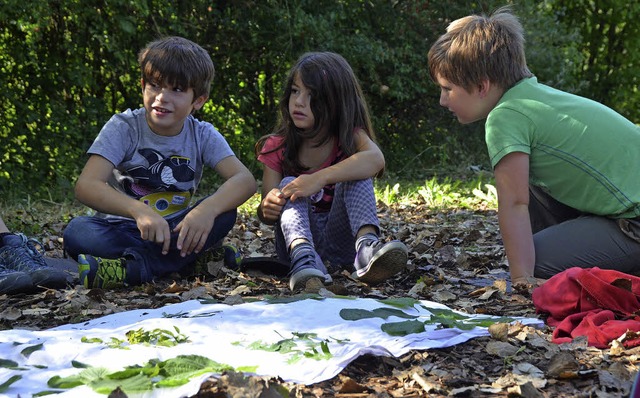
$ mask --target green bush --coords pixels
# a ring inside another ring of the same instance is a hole
[[[210,52],[217,69],[210,100],[197,116],[214,124],[224,134],[240,158],[259,177],[261,172],[252,152],[255,140],[272,130],[275,120],[275,106],[286,71],[303,51],[328,50],[341,53],[354,67],[369,101],[379,142],[387,157],[387,175],[393,178],[424,179],[443,169],[459,170],[475,164],[488,168],[481,125],[461,126],[438,103],[439,90],[429,79],[426,62],[427,49],[452,20],[473,12],[490,11],[504,2],[341,0],[257,0],[209,2],[162,2],[150,0],[34,0],[30,1],[6,0],[0,6],[0,98],[4,110],[0,115],[0,188],[4,197],[29,195],[57,199],[71,197],[73,185],[86,159],[85,152],[111,114],[141,105],[137,52],[149,41],[163,35],[182,35],[199,43]],[[597,58],[587,47],[602,16],[594,12],[592,22],[576,14],[579,5],[591,2],[562,0],[541,2],[525,0],[515,6],[527,30],[529,62],[541,80],[571,91],[602,93],[607,83],[616,88],[607,99],[609,105],[623,109],[629,117],[638,117],[636,85],[639,48],[630,44],[637,35],[610,41],[600,40]],[[625,24],[635,22],[638,7],[617,1],[610,4],[621,9],[606,15],[608,25],[620,30],[638,32]],[[610,44],[617,48],[622,44],[627,45],[621,55],[614,57],[621,74],[608,73],[606,51]],[[597,72],[597,82],[580,78]]]

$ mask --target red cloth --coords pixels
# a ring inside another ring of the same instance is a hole
[[[601,348],[607,348],[611,341],[618,338],[627,331],[640,332],[640,278],[613,270],[603,270],[597,267],[585,269],[573,267],[556,275],[534,290],[532,296],[537,312],[548,314],[547,325],[556,327],[553,333],[553,342],[558,343],[568,342],[578,336],[587,336],[589,345]],[[640,337],[631,336],[622,343],[627,347],[640,346]]]

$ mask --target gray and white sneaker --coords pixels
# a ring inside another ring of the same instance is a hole
[[[354,266],[356,270],[352,275],[354,278],[366,283],[375,285],[382,282],[405,269],[408,259],[408,249],[401,241],[393,241],[385,243],[380,240],[370,240],[364,242],[359,249],[354,262]]]
[[[289,286],[292,291],[303,289],[306,285],[307,281],[312,278],[318,278],[325,284],[330,284],[332,279],[320,257],[314,250],[307,250],[296,258],[292,260],[291,270],[289,274]]]

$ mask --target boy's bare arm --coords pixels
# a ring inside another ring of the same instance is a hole
[[[204,200],[187,214],[183,220],[176,226],[175,231],[179,232],[177,246],[183,256],[195,251],[196,253],[202,250],[218,215],[238,207],[256,193],[256,181],[250,171],[234,156],[229,156],[218,163],[215,170],[225,181],[214,194]]]
[[[535,263],[535,254],[528,207],[529,203],[529,155],[521,152],[508,153],[495,167],[495,175],[498,197],[498,215],[500,228],[509,265],[512,284],[522,283],[527,284],[533,279]]]
[[[168,252],[170,240],[170,232],[168,224],[164,218],[145,204],[126,195],[116,190],[106,183],[113,173],[114,166],[111,162],[99,155],[91,155],[84,168],[75,186],[75,195],[78,200],[89,207],[101,212],[135,219],[142,239],[153,241],[159,244],[163,244],[163,252]]]
[[[282,178],[282,174],[264,165],[263,170],[262,186],[261,191],[262,197],[261,202],[257,210],[257,214],[261,221],[269,225],[274,224],[279,218],[283,207],[286,203],[286,199],[283,193],[278,188]]]
[[[256,181],[251,173],[240,161],[236,156],[229,156],[218,163],[215,170],[225,181],[218,189],[212,197],[216,200],[216,207],[220,209],[219,214],[236,208],[244,203],[256,193],[257,189]]]

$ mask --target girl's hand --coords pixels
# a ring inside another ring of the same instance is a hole
[[[293,201],[294,201],[298,198],[305,197],[309,197],[317,193],[326,185],[325,181],[321,178],[319,173],[315,173],[313,174],[304,174],[299,176],[294,180],[285,186],[282,190],[283,195]]]
[[[272,188],[263,199],[260,206],[260,210],[262,215],[262,220],[267,221],[272,223],[277,221],[279,218],[283,208],[286,203],[286,197],[278,188]]]

